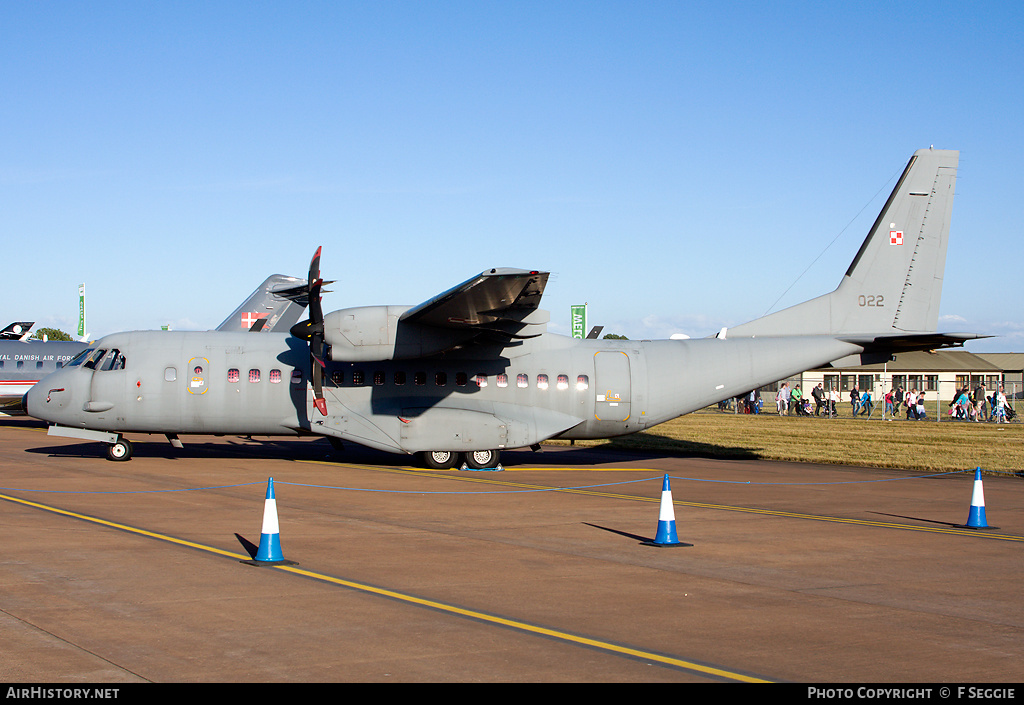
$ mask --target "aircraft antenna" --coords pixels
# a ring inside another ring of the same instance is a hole
[[[860,216],[877,197],[886,190],[890,188],[889,186],[898,175],[902,173],[902,168],[887,180],[853,217],[846,226],[839,231],[839,232],[814,259],[793,281],[769,307],[762,316],[767,316],[786,295],[833,245]]]

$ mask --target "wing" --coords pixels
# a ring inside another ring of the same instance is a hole
[[[526,319],[536,312],[549,276],[548,272],[532,271],[508,268],[498,268],[486,271],[403,313],[399,319],[399,324],[405,323],[472,333],[491,333],[499,336],[512,338],[533,336],[520,336],[519,331],[531,322]]]

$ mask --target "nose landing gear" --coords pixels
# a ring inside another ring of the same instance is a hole
[[[132,458],[133,451],[133,447],[130,441],[120,436],[115,442],[108,444],[107,449],[107,459],[113,461],[126,461]]]

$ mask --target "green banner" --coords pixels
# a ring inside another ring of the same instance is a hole
[[[571,329],[573,338],[584,339],[586,335],[587,315],[587,304],[582,305],[571,305]]]
[[[86,335],[85,323],[85,286],[84,283],[79,285],[79,316],[78,335],[80,339]]]

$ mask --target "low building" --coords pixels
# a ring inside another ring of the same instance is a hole
[[[798,383],[807,397],[811,389],[821,383],[825,390],[837,389],[844,401],[848,401],[850,392],[855,384],[860,392],[869,389],[876,406],[882,400],[885,392],[898,386],[905,391],[914,389],[925,392],[925,398],[938,404],[947,404],[954,399],[957,391],[966,387],[972,391],[980,384],[991,394],[1002,384],[1007,397],[1013,399],[1024,399],[1024,353],[973,353],[963,350],[940,350],[932,352],[911,352],[899,354],[889,363],[840,368],[827,367],[810,370],[785,380],[791,388]],[[762,397],[776,392],[783,380],[761,389]]]

